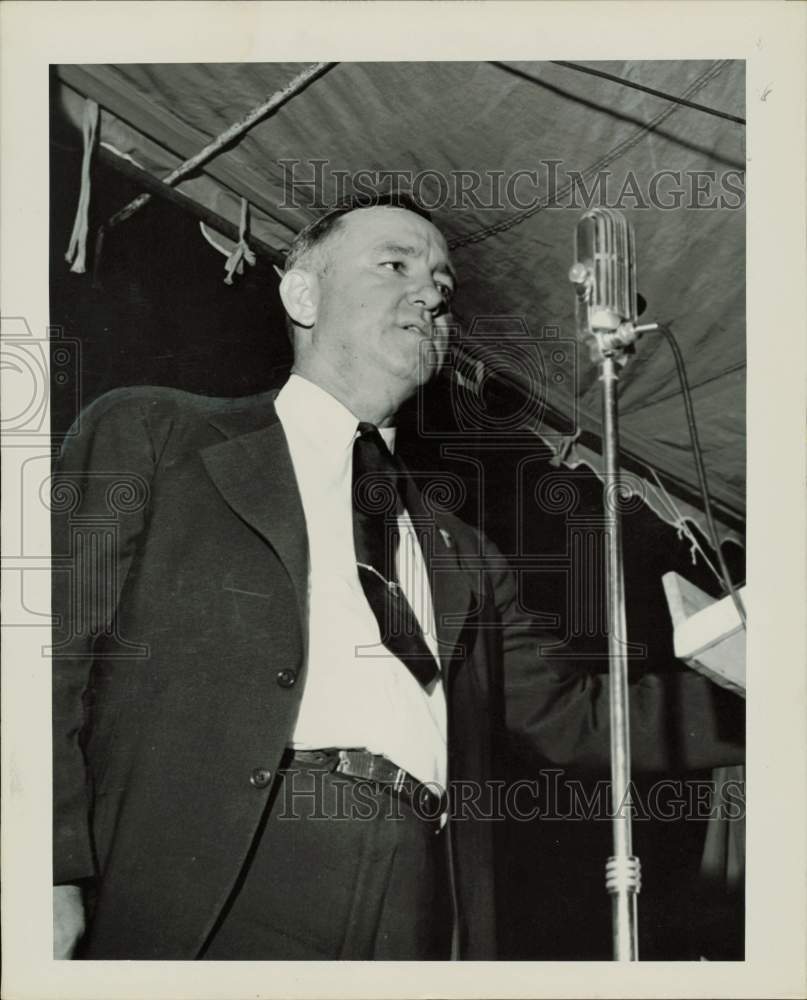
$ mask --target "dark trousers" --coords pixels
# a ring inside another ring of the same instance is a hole
[[[451,914],[444,833],[437,822],[424,818],[387,788],[295,763],[282,774],[240,881],[200,957],[209,960],[328,960],[407,960],[448,959],[450,950]]]

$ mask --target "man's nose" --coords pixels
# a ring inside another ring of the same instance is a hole
[[[412,292],[411,301],[433,313],[444,306],[444,298],[440,289],[430,277],[423,282]]]

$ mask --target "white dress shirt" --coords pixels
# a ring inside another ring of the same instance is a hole
[[[292,743],[295,748],[363,748],[386,756],[420,780],[446,786],[446,700],[440,676],[425,690],[404,664],[381,643],[379,626],[367,601],[358,576],[353,538],[352,485],[352,454],[359,419],[329,393],[294,373],[276,396],[276,409],[288,442],[306,520],[309,549],[309,632],[307,676]],[[421,625],[427,643],[439,664],[431,594],[424,559],[407,512],[399,517],[400,542],[397,559],[398,579]],[[394,448],[395,428],[379,428],[388,447]]]

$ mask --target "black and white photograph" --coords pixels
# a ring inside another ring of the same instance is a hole
[[[270,982],[236,993],[239,970],[402,971],[401,996],[439,974],[465,976],[465,994],[435,978],[429,995],[550,995],[541,968],[576,969],[579,995],[621,995],[595,972],[670,963],[670,975],[726,975],[683,995],[734,995],[744,967],[760,959],[750,870],[774,849],[773,791],[745,778],[766,752],[759,719],[774,685],[803,700],[803,664],[774,649],[768,604],[779,583],[758,568],[751,543],[768,522],[772,549],[786,517],[754,500],[761,453],[777,444],[752,422],[751,362],[788,367],[789,344],[753,289],[753,213],[766,214],[770,193],[747,179],[758,147],[749,123],[779,91],[758,92],[752,57],[723,45],[673,58],[641,47],[556,46],[557,58],[469,58],[462,50],[344,58],[326,45],[215,58],[111,44],[108,57],[40,59],[36,111],[47,151],[37,191],[7,214],[35,213],[42,241],[37,318],[15,303],[4,279],[3,370],[23,402],[3,413],[4,467],[13,478],[19,539],[4,542],[4,632],[32,647],[47,783],[38,878],[50,888],[38,946],[66,992],[13,995],[81,996],[81,976],[107,968],[125,994],[129,971],[194,968],[195,996],[291,996]],[[390,17],[399,32],[425,30],[430,16],[559,14],[557,4],[230,4],[269,28],[273,6],[301,21]],[[191,23],[222,4],[153,4]],[[782,561],[780,614],[801,606]],[[770,995],[792,996],[793,967],[767,979]],[[625,5],[576,3],[579,13],[609,10],[627,26]],[[535,969],[513,992],[496,974]],[[761,294],[793,300],[786,280]],[[804,927],[803,889],[790,931]],[[804,164],[804,122],[794,128]],[[472,970],[489,969],[484,993]]]

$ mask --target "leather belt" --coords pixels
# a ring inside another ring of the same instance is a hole
[[[366,750],[329,748],[314,750],[292,749],[293,759],[305,765],[317,765],[335,773],[375,783],[384,789],[399,796],[423,819],[436,820],[444,810],[444,795],[439,794],[436,786],[423,783],[383,755],[374,754]]]

